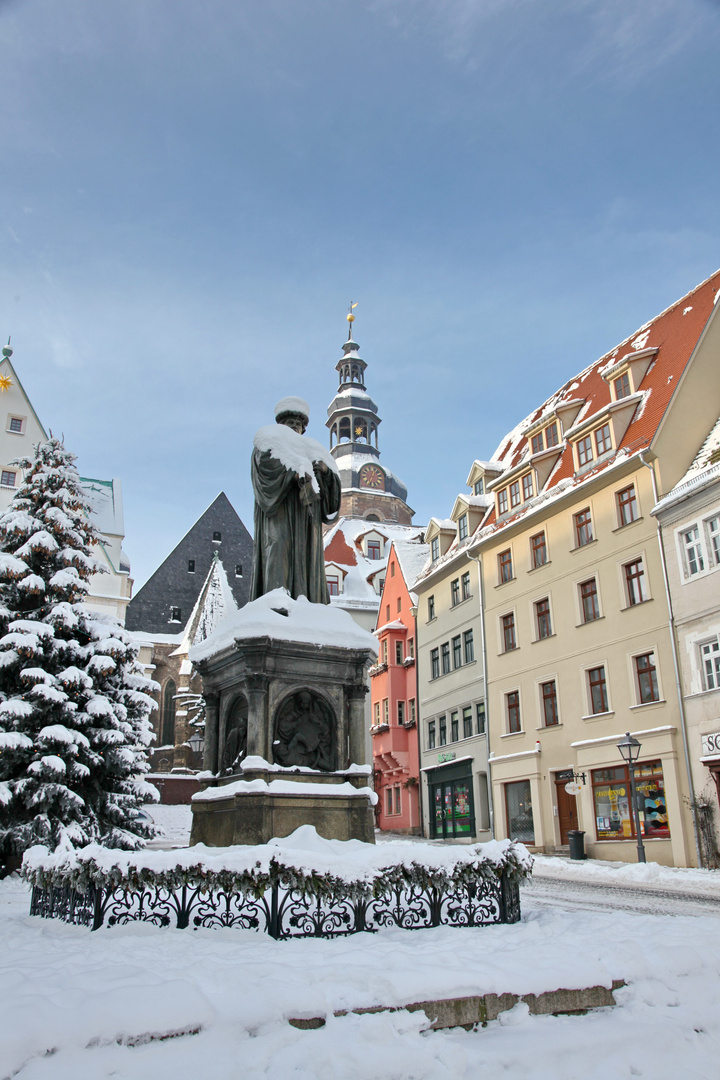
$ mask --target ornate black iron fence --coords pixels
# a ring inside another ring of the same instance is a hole
[[[379,895],[359,897],[342,895],[317,897],[274,883],[261,895],[237,890],[227,891],[207,885],[183,886],[175,891],[159,885],[134,890],[90,885],[84,894],[68,886],[33,887],[30,914],[96,928],[137,921],[148,922],[159,927],[194,928],[235,927],[266,932],[276,940],[298,937],[331,937],[362,932],[375,932],[382,928],[422,929],[443,925],[470,927],[520,921],[519,885],[502,873],[498,879],[479,878],[475,884],[456,885],[448,888],[407,884],[382,891]]]

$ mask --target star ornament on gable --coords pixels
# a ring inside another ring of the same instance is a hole
[[[0,392],[7,392],[13,385],[11,377],[7,375],[0,375]]]

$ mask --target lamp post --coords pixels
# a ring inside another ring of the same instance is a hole
[[[635,775],[635,765],[639,756],[641,745],[628,731],[625,737],[617,745],[623,759],[628,766],[630,774],[632,808],[637,840],[638,862],[646,863],[646,856],[642,838],[637,800],[637,793]]]
[[[203,734],[196,730],[188,740],[188,742],[193,752],[198,753],[202,751],[204,747],[204,734]]]

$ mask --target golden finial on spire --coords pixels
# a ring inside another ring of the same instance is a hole
[[[348,340],[352,340],[352,324],[355,320],[355,317],[353,313],[354,308],[358,307],[358,302],[351,302],[348,311],[346,318],[349,324],[349,333]]]

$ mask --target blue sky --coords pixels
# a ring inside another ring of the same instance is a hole
[[[2,183],[0,187],[0,336],[11,334],[16,368],[45,426],[63,434],[84,475],[123,479],[128,552],[138,587],[222,489],[252,532],[249,456],[253,431],[271,419],[274,402],[289,392],[304,395],[313,409],[309,434],[326,442],[325,410],[334,393],[349,300],[359,300],[355,335],[368,366],[368,389],[380,404],[382,462],[406,481],[418,524],[448,513],[475,457],[489,457],[506,431],[564,382],[720,266],[720,3],[703,0],[289,0],[0,0]]]

